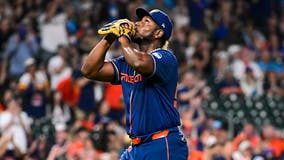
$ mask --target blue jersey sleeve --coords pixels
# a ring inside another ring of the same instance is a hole
[[[176,75],[177,69],[177,61],[175,56],[170,52],[166,50],[158,50],[150,54],[153,60],[152,62],[153,64],[153,70],[151,75],[150,78],[161,81],[162,82],[166,82],[172,79],[170,78],[173,77]]]
[[[110,83],[115,84],[119,84],[121,83],[120,78],[120,74],[123,66],[123,62],[125,62],[125,60],[123,56],[121,56],[117,58],[112,60],[111,62],[113,66],[114,72],[114,78],[112,82]]]

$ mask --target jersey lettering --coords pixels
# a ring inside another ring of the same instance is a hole
[[[124,81],[128,83],[137,83],[142,81],[142,76],[143,75],[139,74],[132,76],[125,73],[121,73],[121,81]]]

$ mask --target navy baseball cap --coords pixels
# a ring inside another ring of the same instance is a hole
[[[152,18],[164,32],[164,35],[167,41],[170,37],[172,32],[172,30],[173,25],[168,15],[164,12],[158,9],[154,9],[149,12],[142,8],[137,8],[136,10],[136,14],[139,19],[141,20],[144,16],[148,16]]]

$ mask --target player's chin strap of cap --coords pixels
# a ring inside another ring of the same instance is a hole
[[[143,136],[139,136],[137,137],[131,138],[131,141],[133,145],[137,145],[148,142],[162,138],[167,137],[170,132],[179,132],[179,131],[178,127],[173,127],[175,128],[166,129],[161,131],[155,132],[155,133]]]

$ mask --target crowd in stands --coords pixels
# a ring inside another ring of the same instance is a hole
[[[278,0],[113,0],[0,0],[0,159],[7,160],[65,160],[118,160],[120,155],[130,145],[130,140],[125,131],[124,107],[121,86],[98,82],[89,80],[83,77],[80,71],[81,66],[86,56],[102,37],[97,34],[97,30],[105,23],[122,18],[127,18],[133,21],[138,21],[134,11],[138,7],[143,7],[148,9],[159,8],[168,13],[174,22],[174,30],[170,41],[169,48],[176,55],[179,65],[178,104],[177,108],[181,116],[182,125],[181,129],[187,138],[189,150],[189,160],[284,160],[284,22],[284,0]],[[220,106],[238,108],[239,124],[232,127],[236,119],[231,123],[223,119],[229,113],[220,111]],[[116,42],[107,53],[106,60],[121,56],[120,46]],[[247,106],[260,111],[260,115],[256,111],[249,115],[242,106],[236,102],[244,101]],[[271,119],[256,122],[252,120],[270,116]],[[260,103],[263,99],[268,99],[268,103]],[[221,101],[225,97],[232,101]],[[270,107],[267,112],[263,109]],[[257,105],[250,105],[253,101]],[[233,100],[235,105],[230,105]]]

